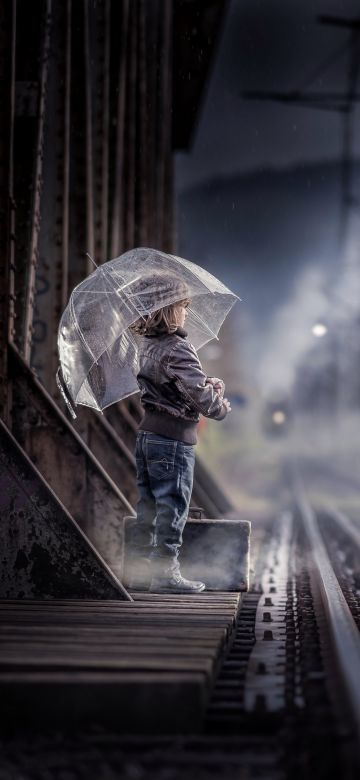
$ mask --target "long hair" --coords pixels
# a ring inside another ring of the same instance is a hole
[[[172,304],[165,306],[150,314],[144,316],[136,321],[130,326],[130,330],[142,336],[149,335],[155,336],[165,334],[170,334],[175,332],[178,326],[176,319],[176,309],[179,304],[187,306],[191,303],[189,298],[185,298]]]

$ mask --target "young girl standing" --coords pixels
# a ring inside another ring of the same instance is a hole
[[[178,558],[182,542],[182,534],[187,517],[192,492],[195,457],[196,429],[201,415],[222,421],[231,410],[229,401],[223,397],[224,387],[223,381],[205,375],[195,349],[188,339],[184,326],[190,299],[181,297],[176,303],[166,306],[140,319],[130,328],[142,337],[139,352],[139,370],[137,380],[141,393],[141,401],[145,414],[137,433],[136,448],[137,483],[139,498],[136,508],[137,517],[133,527],[130,551],[131,569],[133,573],[129,586],[150,586],[151,592],[202,592],[205,588],[205,583],[187,580],[181,575]],[[173,279],[173,285],[178,285],[179,295],[184,293],[185,285]]]

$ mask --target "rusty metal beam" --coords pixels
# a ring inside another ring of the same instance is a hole
[[[84,9],[83,2],[71,2],[71,84],[70,107],[71,128],[70,149],[70,184],[69,207],[69,253],[68,286],[70,291],[83,279],[87,272],[86,251],[91,252],[87,227],[88,222],[86,183],[89,173],[86,156],[85,131],[86,127],[85,112],[85,100]]]
[[[84,66],[85,114],[85,187],[86,209],[85,217],[86,219],[86,250],[93,258],[95,253],[94,212],[94,182],[93,159],[93,112],[91,82],[91,69],[90,30],[90,12],[88,0],[83,0],[84,49],[83,47]],[[94,270],[94,265],[88,257],[87,262],[87,272],[90,273]]]
[[[16,19],[16,1],[7,0],[0,5],[0,70],[2,77],[0,84],[0,142],[1,146],[0,163],[0,415],[8,421],[10,401],[7,377],[7,342],[13,332],[14,316],[14,267],[15,207],[13,185],[13,143],[15,92],[15,41]]]
[[[2,421],[0,419],[0,446],[1,480],[0,501],[2,524],[2,564],[0,576],[0,598],[68,598],[119,599],[131,600],[130,595],[114,575],[38,471]]]
[[[133,448],[129,449],[122,437],[120,437],[109,423],[105,417],[89,412],[88,437],[88,445],[97,459],[103,466],[109,476],[117,486],[121,486],[121,492],[129,503],[134,506],[138,498],[135,478],[136,474],[136,466]]]
[[[138,0],[132,0],[130,6],[129,23],[127,69],[127,83],[128,87],[126,95],[125,140],[126,155],[125,160],[125,179],[126,195],[124,205],[124,248],[128,249],[135,245],[135,204],[136,190],[135,186],[136,176],[137,138],[137,111],[136,90],[138,74],[137,65],[138,31],[137,19],[138,13]]]
[[[121,4],[112,4],[112,49],[113,67],[117,77],[111,91],[113,106],[112,112],[115,129],[110,136],[112,142],[110,158],[114,160],[114,168],[110,172],[110,195],[112,206],[110,232],[110,253],[112,258],[122,253],[124,246],[123,218],[124,212],[124,176],[125,154],[125,114],[127,83],[127,41],[129,26],[129,0],[124,0]],[[119,48],[119,55],[117,60],[117,52]]]
[[[137,67],[138,71],[137,80],[137,148],[136,162],[137,170],[136,178],[137,184],[135,202],[135,245],[148,246],[150,236],[148,211],[149,207],[148,199],[149,187],[148,162],[148,149],[147,145],[149,129],[148,124],[148,101],[149,97],[147,85],[146,51],[147,47],[146,30],[145,4],[144,0],[139,0],[137,23],[138,49],[137,58]]]
[[[97,263],[101,263],[108,259],[108,237],[109,153],[109,125],[110,121],[109,110],[110,76],[110,0],[104,0],[100,3],[97,3],[91,15],[90,24],[91,55],[92,63],[91,76],[93,115],[93,160],[94,182],[94,218],[95,256]]]
[[[70,131],[71,113],[70,109],[71,87],[71,0],[66,0],[66,26],[64,47],[65,53],[64,84],[64,144],[63,148],[64,152],[63,159],[63,193],[62,197],[63,207],[62,232],[61,238],[62,246],[62,255],[61,304],[61,310],[65,308],[68,297],[68,272],[69,260],[68,256],[69,248],[69,204],[70,182]]]
[[[39,62],[44,41],[44,5],[40,1],[29,14],[29,6],[19,1],[16,5],[16,26],[13,44],[13,54],[15,58],[15,97],[12,154],[13,176],[13,191],[16,207],[14,257],[16,269],[13,275],[13,301],[14,305],[13,320],[10,326],[10,336],[20,350],[24,352],[26,336],[25,326],[26,318],[26,308],[28,301],[29,276],[31,229],[33,211],[34,183],[34,166],[38,137],[39,115]]]
[[[33,314],[35,294],[35,287],[36,269],[38,258],[38,243],[40,227],[40,208],[42,189],[42,178],[44,143],[45,113],[46,95],[47,91],[50,47],[51,41],[51,16],[52,4],[51,0],[46,0],[44,12],[43,33],[41,57],[41,65],[38,89],[38,103],[37,132],[35,158],[35,169],[32,183],[33,189],[33,197],[32,202],[29,256],[27,274],[27,282],[25,294],[25,307],[22,337],[23,341],[22,348],[26,362],[30,362],[33,326]]]
[[[159,120],[157,103],[158,75],[160,57],[159,38],[159,24],[158,19],[161,12],[160,0],[154,0],[153,4],[145,3],[146,23],[146,76],[147,98],[146,104],[147,124],[147,137],[146,141],[147,159],[147,206],[148,240],[150,246],[158,246],[158,227],[157,196],[158,176],[157,167],[158,163],[157,134]]]
[[[16,439],[40,470],[42,474],[66,508],[109,564],[118,577],[122,577],[123,552],[122,529],[122,519],[124,515],[133,514],[132,506],[124,494],[62,412],[43,386],[24,362],[20,354],[13,346],[9,349],[9,369],[13,392],[12,430]],[[126,449],[121,450],[114,442],[110,451],[113,471],[118,483],[122,477],[129,481],[129,471],[134,470],[133,462]],[[92,448],[109,452],[108,440],[96,443],[96,430],[92,434]]]
[[[173,220],[172,211],[173,207],[172,168],[172,62],[173,52],[172,48],[173,26],[173,4],[162,0],[162,13],[159,17],[160,35],[161,67],[158,72],[157,104],[156,163],[156,175],[158,179],[156,195],[156,204],[158,216],[158,245],[161,250],[168,251],[173,251]]]
[[[69,144],[70,123],[69,114],[70,88],[70,28],[71,20],[69,3],[61,4],[55,3],[53,12],[52,53],[49,61],[48,84],[43,159],[41,213],[41,228],[38,241],[39,254],[36,271],[36,295],[34,303],[33,336],[32,340],[31,365],[49,392],[55,397],[59,397],[55,379],[58,362],[57,346],[57,333],[59,320],[67,293],[68,254]]]

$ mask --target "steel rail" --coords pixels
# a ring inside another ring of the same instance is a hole
[[[308,539],[310,543],[312,556],[315,567],[314,572],[319,582],[323,605],[327,618],[340,673],[343,679],[348,699],[359,735],[360,735],[360,635],[332,566],[320,532],[315,514],[310,505],[306,496],[303,483],[297,467],[293,463],[293,484],[297,503],[301,514]]]

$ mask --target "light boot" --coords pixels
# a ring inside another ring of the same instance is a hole
[[[166,592],[173,593],[199,593],[205,590],[205,584],[199,581],[193,581],[185,579],[181,574],[178,564],[176,567],[170,567],[165,569],[161,572],[157,572],[152,578],[149,590],[154,593]]]

